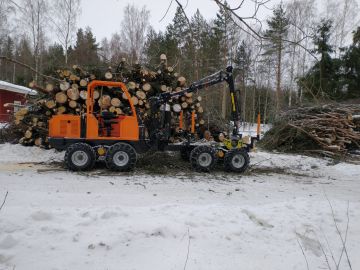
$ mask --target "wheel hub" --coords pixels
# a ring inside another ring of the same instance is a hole
[[[79,167],[86,165],[89,159],[88,154],[87,156],[86,152],[79,150],[80,151],[76,151],[72,154],[71,159],[73,164]]]
[[[114,162],[117,166],[122,167],[128,164],[129,160],[129,156],[126,152],[122,151],[119,151],[115,153],[113,159]]]
[[[241,154],[237,154],[235,155],[234,155],[232,159],[232,163],[233,167],[237,168],[238,169],[242,168],[245,164],[245,159]]]
[[[212,161],[212,156],[208,153],[201,153],[198,158],[198,162],[200,166],[205,167],[207,167],[211,165]]]

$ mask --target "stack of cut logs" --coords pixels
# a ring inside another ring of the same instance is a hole
[[[360,149],[360,105],[335,104],[312,107],[299,108],[288,111],[282,114],[279,120],[265,136],[262,142],[263,146],[271,150],[275,149],[290,152],[312,152],[321,154],[332,157],[346,154],[349,150]]]
[[[150,109],[149,98],[164,92],[177,92],[182,90],[186,85],[186,79],[175,72],[173,67],[167,65],[166,55],[161,55],[160,60],[160,65],[154,70],[147,69],[138,64],[131,66],[126,63],[125,58],[115,69],[110,67],[98,74],[90,73],[83,69],[79,66],[75,65],[70,69],[57,70],[56,80],[44,82],[43,86],[38,85],[32,81],[29,86],[40,94],[35,100],[29,100],[29,107],[25,107],[19,110],[15,115],[14,122],[18,129],[23,130],[24,136],[18,141],[24,145],[29,145],[48,146],[47,142],[48,128],[48,121],[53,115],[66,114],[71,114],[78,115],[86,112],[87,86],[92,80],[101,80],[123,82],[125,83],[131,96],[132,103],[134,104],[141,118],[145,121],[150,113]],[[192,93],[191,92],[170,101],[172,113],[173,140],[179,140],[177,134],[180,116],[180,112],[183,111],[183,129],[190,129],[191,113],[195,110],[197,127],[204,125],[205,122],[202,117],[204,110],[201,104],[201,96],[196,96]],[[118,88],[112,87],[97,87],[94,93],[94,111],[99,112],[103,110],[107,110],[118,115],[125,115],[130,113],[130,109],[129,102],[126,95]]]

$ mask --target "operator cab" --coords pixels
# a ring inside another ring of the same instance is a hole
[[[116,135],[114,134],[112,134],[114,129],[113,126],[114,125],[118,124],[120,119],[118,119],[118,117],[115,113],[105,110],[101,112],[99,119],[99,136],[102,137],[111,137]]]

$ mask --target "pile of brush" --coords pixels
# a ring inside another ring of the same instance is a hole
[[[175,72],[173,67],[167,65],[166,55],[161,55],[159,66],[154,70],[147,69],[139,64],[129,66],[125,59],[115,68],[110,67],[106,70],[94,72],[89,72],[76,65],[69,69],[57,70],[55,76],[46,81],[41,86],[32,81],[29,86],[40,94],[35,97],[29,97],[27,106],[16,111],[14,120],[10,127],[16,135],[23,134],[18,140],[22,145],[34,145],[47,147],[48,121],[53,115],[66,114],[80,115],[86,112],[87,87],[90,82],[94,80],[116,81],[126,83],[132,102],[135,106],[140,117],[145,121],[150,114],[149,98],[165,92],[178,92],[186,87],[186,79]],[[192,93],[188,93],[170,101],[173,116],[172,124],[175,136],[181,118],[183,122],[182,127],[186,130],[191,128],[191,114],[195,111],[197,127],[203,126],[205,122],[202,117],[204,111],[201,105],[201,96],[196,96]],[[131,112],[127,96],[119,89],[110,87],[98,87],[94,93],[94,112],[105,110],[112,112],[117,115],[125,115]],[[180,119],[180,112],[183,113]]]
[[[360,105],[331,104],[313,107],[299,108],[287,111],[282,114],[269,132],[267,132],[261,143],[263,147],[269,150],[278,150],[286,152],[312,152],[321,154],[332,157],[341,156],[346,155],[350,150],[360,149]]]

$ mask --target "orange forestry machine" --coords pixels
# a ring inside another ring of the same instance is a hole
[[[148,120],[144,123],[138,115],[125,84],[121,82],[93,81],[87,86],[87,112],[80,115],[69,115],[65,114],[53,116],[49,122],[49,142],[52,147],[59,150],[66,150],[65,157],[65,163],[70,170],[88,170],[92,168],[97,160],[104,160],[109,169],[117,171],[129,171],[136,165],[138,154],[150,151],[180,151],[182,158],[190,161],[192,168],[198,171],[211,171],[219,160],[223,162],[226,171],[241,172],[245,171],[249,164],[249,157],[248,152],[254,147],[254,141],[259,140],[260,124],[260,117],[258,116],[257,137],[251,137],[249,142],[244,141],[239,131],[240,120],[239,105],[237,94],[235,90],[232,67],[228,67],[226,70],[218,72],[193,83],[187,88],[179,92],[171,93],[163,93],[150,99],[151,109],[151,114]],[[170,143],[171,112],[169,102],[172,98],[184,95],[224,81],[228,83],[231,100],[231,114],[234,127],[231,136],[227,139],[223,138],[220,142],[195,140],[193,135],[195,127],[195,118],[193,112],[191,133],[183,132],[187,139],[181,143]],[[129,115],[116,115],[105,110],[98,112],[94,112],[94,91],[95,87],[110,87],[117,88],[125,93],[129,102],[130,110]]]

